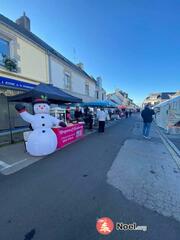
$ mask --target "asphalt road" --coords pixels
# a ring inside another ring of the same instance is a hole
[[[133,202],[126,199],[121,193],[106,182],[107,178],[107,174],[117,154],[125,140],[131,137],[133,127],[135,123],[135,118],[121,120],[118,124],[108,128],[104,134],[95,133],[68,147],[12,175],[6,176],[0,176],[0,240],[99,240],[103,239],[122,240],[178,240],[180,235],[180,223],[171,218],[165,217],[155,212],[140,206]],[[115,222],[119,222],[130,223],[135,222],[139,225],[148,225],[148,232],[127,232],[113,231],[110,235],[106,236],[101,235],[97,232],[95,227],[97,218],[104,216],[110,217]]]

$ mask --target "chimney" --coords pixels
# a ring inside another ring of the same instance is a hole
[[[84,70],[84,64],[80,62],[80,63],[77,64],[77,66],[83,70]]]
[[[30,31],[30,20],[26,15],[24,11],[23,15],[24,16],[22,16],[18,19],[16,21],[17,24],[29,31]]]
[[[97,79],[97,83],[98,87],[102,88],[102,78],[101,77],[97,77],[96,81]]]

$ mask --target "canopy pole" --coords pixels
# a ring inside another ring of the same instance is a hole
[[[10,143],[13,144],[14,143],[13,139],[12,128],[11,122],[10,111],[9,101],[7,99],[8,113],[9,126],[10,132]]]

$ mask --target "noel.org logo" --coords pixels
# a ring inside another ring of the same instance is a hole
[[[113,230],[114,228],[114,224],[112,220],[110,218],[106,217],[101,217],[103,218],[99,218],[96,223],[96,227],[97,231],[101,234],[106,235],[110,234]]]
[[[99,233],[103,235],[107,235],[111,233],[114,229],[118,231],[147,231],[147,226],[137,226],[136,222],[129,224],[121,222],[116,222],[116,224],[114,224],[112,220],[108,217],[101,217],[103,218],[99,218],[96,223],[96,228]]]

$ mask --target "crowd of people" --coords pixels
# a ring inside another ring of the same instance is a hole
[[[66,119],[67,123],[73,122],[74,121],[79,122],[83,121],[88,129],[92,130],[94,125],[98,125],[98,128],[99,132],[104,132],[105,128],[105,124],[107,120],[112,120],[116,119],[127,118],[131,117],[134,111],[130,109],[105,109],[101,107],[102,108],[88,108],[90,107],[81,108],[78,106],[75,108],[73,116],[72,116],[70,107],[68,106],[66,109]],[[143,128],[143,136],[146,138],[150,138],[149,135],[151,123],[153,121],[153,117],[151,116],[155,115],[155,111],[151,109],[150,105],[147,104],[141,114],[144,123]]]
[[[67,123],[76,122],[81,122],[83,121],[88,129],[91,130],[92,130],[94,125],[98,125],[99,132],[104,132],[105,127],[105,123],[106,121],[118,119],[131,117],[133,111],[131,110],[123,109],[113,109],[97,108],[98,107],[92,108],[89,107],[81,108],[78,106],[76,106],[72,114],[72,112],[69,106],[66,109],[66,119]]]

